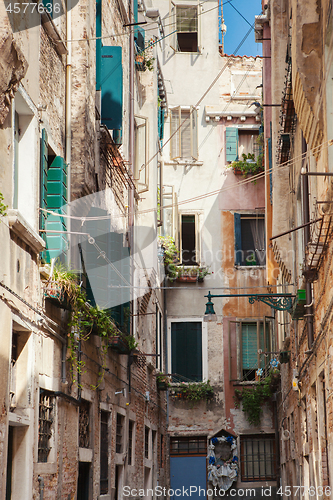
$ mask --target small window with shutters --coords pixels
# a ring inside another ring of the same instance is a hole
[[[263,370],[262,375],[265,376],[268,372],[270,368],[270,361],[273,355],[274,346],[273,337],[273,317],[265,316],[263,319],[255,321],[241,320],[229,320],[229,338],[228,342],[229,360],[229,381],[253,381],[257,379],[256,373],[259,368]]]
[[[202,322],[171,322],[171,366],[174,382],[184,381],[202,381]]]
[[[235,213],[234,218],[235,255],[235,266],[265,266],[266,262],[265,239],[265,218],[264,214],[243,214]]]
[[[192,105],[189,109],[182,109],[178,107],[171,110],[171,140],[170,153],[171,159],[181,158],[188,159],[198,159],[197,118],[197,110]]]
[[[171,0],[169,9],[170,11],[170,46],[176,52],[200,52],[200,18],[199,13],[200,5],[176,4]]]

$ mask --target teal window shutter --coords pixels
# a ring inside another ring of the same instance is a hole
[[[118,46],[103,46],[101,49],[101,123],[111,130],[117,130],[122,129],[123,97],[123,80],[122,57],[122,47]]]
[[[172,367],[172,373],[180,375],[192,381],[202,381],[202,326],[201,322],[176,322],[171,324],[171,345]]]
[[[48,163],[48,138],[46,130],[42,128],[41,146],[40,169],[40,208],[43,209],[47,209],[47,185]],[[45,222],[47,217],[47,213],[44,210],[40,210],[40,229],[45,231]],[[44,240],[46,239],[45,233],[41,233]]]
[[[235,265],[241,265],[242,260],[242,251],[241,230],[241,215],[235,212],[234,217],[234,228],[235,250]]]
[[[227,127],[226,130],[226,160],[230,162],[234,161],[238,159],[238,128],[234,127]]]
[[[243,370],[252,370],[258,368],[258,362],[257,331],[257,323],[242,323],[242,366]]]
[[[47,176],[47,189],[46,202],[48,210],[60,213],[66,213],[67,209],[67,165],[62,157],[56,156],[48,169]],[[46,222],[46,230],[53,231],[58,231],[60,233],[46,232],[46,248],[43,254],[44,259],[48,262],[53,258],[58,258],[68,250],[68,239],[66,234],[67,228],[67,219],[58,215],[48,214]]]

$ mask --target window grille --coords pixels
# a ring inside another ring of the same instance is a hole
[[[123,428],[124,418],[121,414],[117,413],[116,428],[116,453],[122,453],[123,447]]]
[[[171,438],[170,445],[170,453],[172,456],[183,455],[207,455],[207,437],[190,437],[183,437]]]
[[[54,396],[50,393],[41,389],[40,391],[39,412],[39,420],[38,443],[38,462],[47,462],[49,454],[51,449],[50,442],[52,434],[52,430],[54,419]]]
[[[108,425],[109,413],[105,411],[101,411],[101,415],[100,440],[101,440],[100,445],[100,494],[108,494],[108,487],[109,467],[108,462],[109,440]]]
[[[90,422],[90,403],[85,401],[80,403],[79,414],[79,447],[84,448],[89,448],[90,442],[89,444]]]
[[[276,462],[275,439],[275,435],[269,435],[267,436],[241,436],[241,480],[245,482],[247,481],[251,481],[276,480]]]
[[[150,430],[146,425],[145,430],[145,449],[144,447],[145,454],[145,458],[149,459],[149,430]]]
[[[129,423],[129,431],[128,450],[128,465],[132,465],[132,461],[133,445],[133,431],[134,425],[133,421],[130,420]]]

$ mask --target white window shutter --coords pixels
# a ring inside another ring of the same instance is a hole
[[[191,119],[190,117],[191,125],[191,155],[194,159],[198,160],[198,137],[197,116],[197,112],[196,108],[192,107],[191,108]]]
[[[177,108],[172,110],[171,109],[170,125],[171,123],[170,135],[171,133],[170,148],[170,156],[171,160],[181,157],[180,142],[180,138],[181,134],[180,127],[181,120],[180,111],[180,107]]]
[[[176,13],[176,7],[173,1],[169,0],[169,14],[170,16],[168,22],[169,20],[169,43],[171,48],[176,52],[177,50],[177,34]]]
[[[190,112],[188,111],[184,111],[184,109],[181,113],[181,125],[182,123],[181,130],[181,157],[184,158],[191,158],[192,156],[191,137],[191,129]]]

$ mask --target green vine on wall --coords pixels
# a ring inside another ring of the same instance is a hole
[[[0,216],[5,216],[7,215],[6,211],[8,207],[8,206],[3,203],[4,199],[4,197],[1,192],[0,195]]]
[[[85,362],[78,358],[78,351],[79,343],[87,341],[93,333],[99,336],[102,340],[100,350],[103,356],[102,368],[97,385],[92,387],[95,389],[99,386],[103,379],[106,366],[106,359],[110,337],[120,334],[117,328],[106,311],[102,310],[97,306],[91,306],[87,300],[86,293],[82,289],[78,280],[78,273],[72,270],[68,270],[63,264],[57,263],[54,267],[51,278],[45,284],[45,290],[52,290],[52,295],[46,292],[46,296],[55,297],[55,289],[59,290],[58,298],[69,306],[68,337],[69,361],[70,359],[73,383],[77,383],[76,375],[84,373]]]
[[[251,425],[260,426],[261,418],[263,411],[263,406],[269,401],[273,394],[277,390],[277,386],[281,372],[275,370],[270,373],[263,381],[261,380],[251,388],[245,387],[241,390],[235,388],[235,394],[234,399],[236,408],[240,408],[241,403],[242,410],[245,414],[248,421]]]

